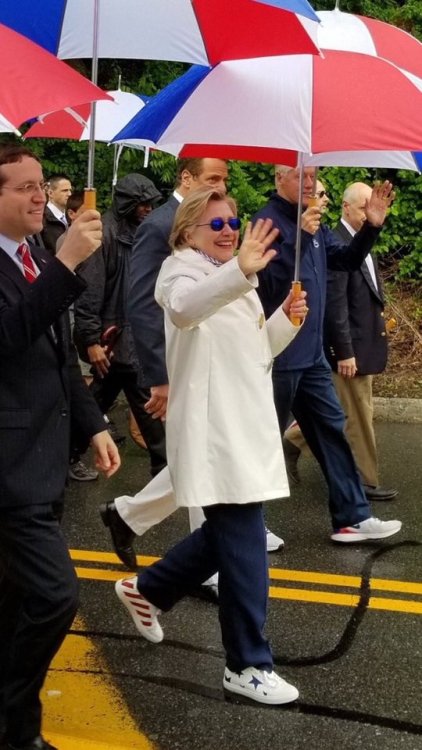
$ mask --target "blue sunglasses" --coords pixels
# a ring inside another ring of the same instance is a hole
[[[227,223],[233,231],[238,231],[241,226],[241,220],[237,217],[232,217],[225,221],[222,217],[218,217],[213,219],[208,223],[200,224],[195,225],[198,227],[209,226],[213,232],[218,232],[222,230]]]

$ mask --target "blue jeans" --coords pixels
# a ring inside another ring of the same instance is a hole
[[[290,411],[294,415],[310,448],[320,465],[326,479],[329,491],[329,509],[334,529],[355,524],[372,516],[370,507],[365,495],[352,453],[344,434],[345,418],[336,394],[332,379],[331,370],[323,355],[314,366],[302,370],[284,371],[273,370],[274,397],[281,433],[287,428]]]
[[[266,618],[268,591],[268,565],[266,549],[266,534],[261,503],[251,503],[242,505],[226,504],[203,507],[206,520],[202,526],[176,545],[161,559],[138,576],[138,588],[145,598],[163,611],[167,611],[194,587],[198,586],[218,570],[219,576],[219,616],[223,643],[226,653],[226,662],[229,669],[238,672],[249,666],[271,670],[273,662],[270,647],[263,633]]]

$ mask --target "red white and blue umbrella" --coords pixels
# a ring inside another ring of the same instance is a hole
[[[383,166],[414,169],[420,166],[410,149],[402,145],[417,142],[420,134],[419,122],[406,123],[401,90],[403,79],[408,96],[414,97],[416,110],[422,86],[422,45],[417,39],[397,28],[379,21],[335,11],[319,12],[318,43],[326,57],[325,61],[308,58],[250,62],[250,67],[234,64],[215,67],[213,71],[196,69],[163,95],[154,107],[161,109],[162,101],[171,115],[156,128],[153,121],[156,111],[150,110],[142,120],[135,119],[119,135],[117,140],[141,146],[148,137],[149,144],[181,156],[209,156],[297,164],[296,150],[303,151],[305,164],[348,166]],[[209,113],[202,107],[205,90],[212,108],[217,99],[219,88],[228,85],[228,101],[214,110],[220,125],[214,133],[214,122],[207,133],[204,127]],[[179,115],[177,100],[185,102],[189,124],[186,130]],[[194,115],[194,107],[200,100],[200,111]],[[377,143],[369,147],[374,135]],[[391,61],[396,68],[387,65]]]
[[[159,59],[214,64],[221,59],[234,59],[260,55],[318,53],[315,42],[318,19],[307,0],[275,0],[269,4],[258,0],[164,0],[20,0],[16,3],[0,0],[0,21],[23,33],[63,58],[77,58],[92,57],[92,81],[97,82],[98,58],[105,57],[147,59]],[[88,188],[92,188],[94,177],[95,138],[94,134],[96,113],[94,105],[89,143],[88,172]]]
[[[107,92],[111,98],[109,101],[102,101],[97,103],[94,127],[94,141],[109,143],[125,124],[143,108],[149,97],[144,97],[118,89]],[[90,105],[80,105],[82,106],[51,113],[38,119],[25,133],[25,139],[36,138],[54,138],[86,141],[91,138],[91,121],[92,113]],[[115,146],[112,186],[117,183],[120,156],[123,146]]]
[[[0,21],[29,37],[61,58],[109,58],[160,59],[213,65],[220,60],[279,54],[317,53],[316,38],[318,19],[308,0],[275,0],[271,3],[254,0],[17,0],[0,0]]]
[[[25,138],[55,138],[85,141],[90,138],[91,114],[91,109],[89,104],[49,113],[41,118],[26,131]],[[110,100],[99,102],[96,107],[96,114],[94,134],[96,141],[109,143],[128,121],[134,117],[145,105],[145,98],[134,94],[117,89],[108,93]]]
[[[97,100],[108,99],[108,95],[62,61],[25,37],[0,23],[0,132],[15,132],[26,120],[57,109],[81,105]]]
[[[158,147],[185,144],[185,155],[218,155],[222,158],[251,159],[257,161],[283,162],[281,151],[287,149],[309,154],[337,151],[383,151],[422,150],[422,79],[411,80],[396,66],[379,58],[356,53],[327,50],[322,58],[315,56],[288,56],[223,62],[211,69],[201,66],[195,66],[155,97],[120,133],[114,140],[120,142],[146,141]]]
[[[403,70],[422,79],[422,45],[420,41],[405,31],[393,25],[371,18],[342,12],[338,9],[331,11],[318,11],[317,15],[321,22],[318,28],[318,43],[321,48],[352,51],[385,59],[393,63]]]

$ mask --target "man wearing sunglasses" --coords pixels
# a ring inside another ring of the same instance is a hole
[[[314,168],[304,168],[302,192],[300,196],[300,171],[284,165],[276,165],[275,190],[268,203],[253,218],[271,218],[280,232],[275,244],[278,254],[260,275],[259,292],[267,318],[271,315],[288,291],[294,275],[298,206],[300,200],[304,209],[301,218],[301,249],[300,278],[307,293],[308,317],[294,342],[274,360],[273,373],[274,396],[281,433],[285,432],[291,411],[297,421],[310,448],[320,464],[328,485],[329,493],[329,506],[333,528],[331,538],[334,542],[349,543],[386,538],[398,532],[402,526],[399,521],[382,521],[373,517],[356,466],[351,449],[344,435],[344,415],[335,392],[330,369],[323,351],[323,333],[327,280],[327,268],[344,272],[359,268],[379,235],[388,209],[394,197],[391,184],[387,182],[374,188],[363,208],[365,219],[350,243],[341,242],[321,221],[321,208],[309,206],[309,200],[313,192]]]

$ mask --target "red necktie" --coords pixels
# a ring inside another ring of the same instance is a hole
[[[26,279],[29,283],[33,283],[37,277],[37,273],[28,245],[23,243],[17,248],[17,253],[21,259],[23,267],[24,275]]]

